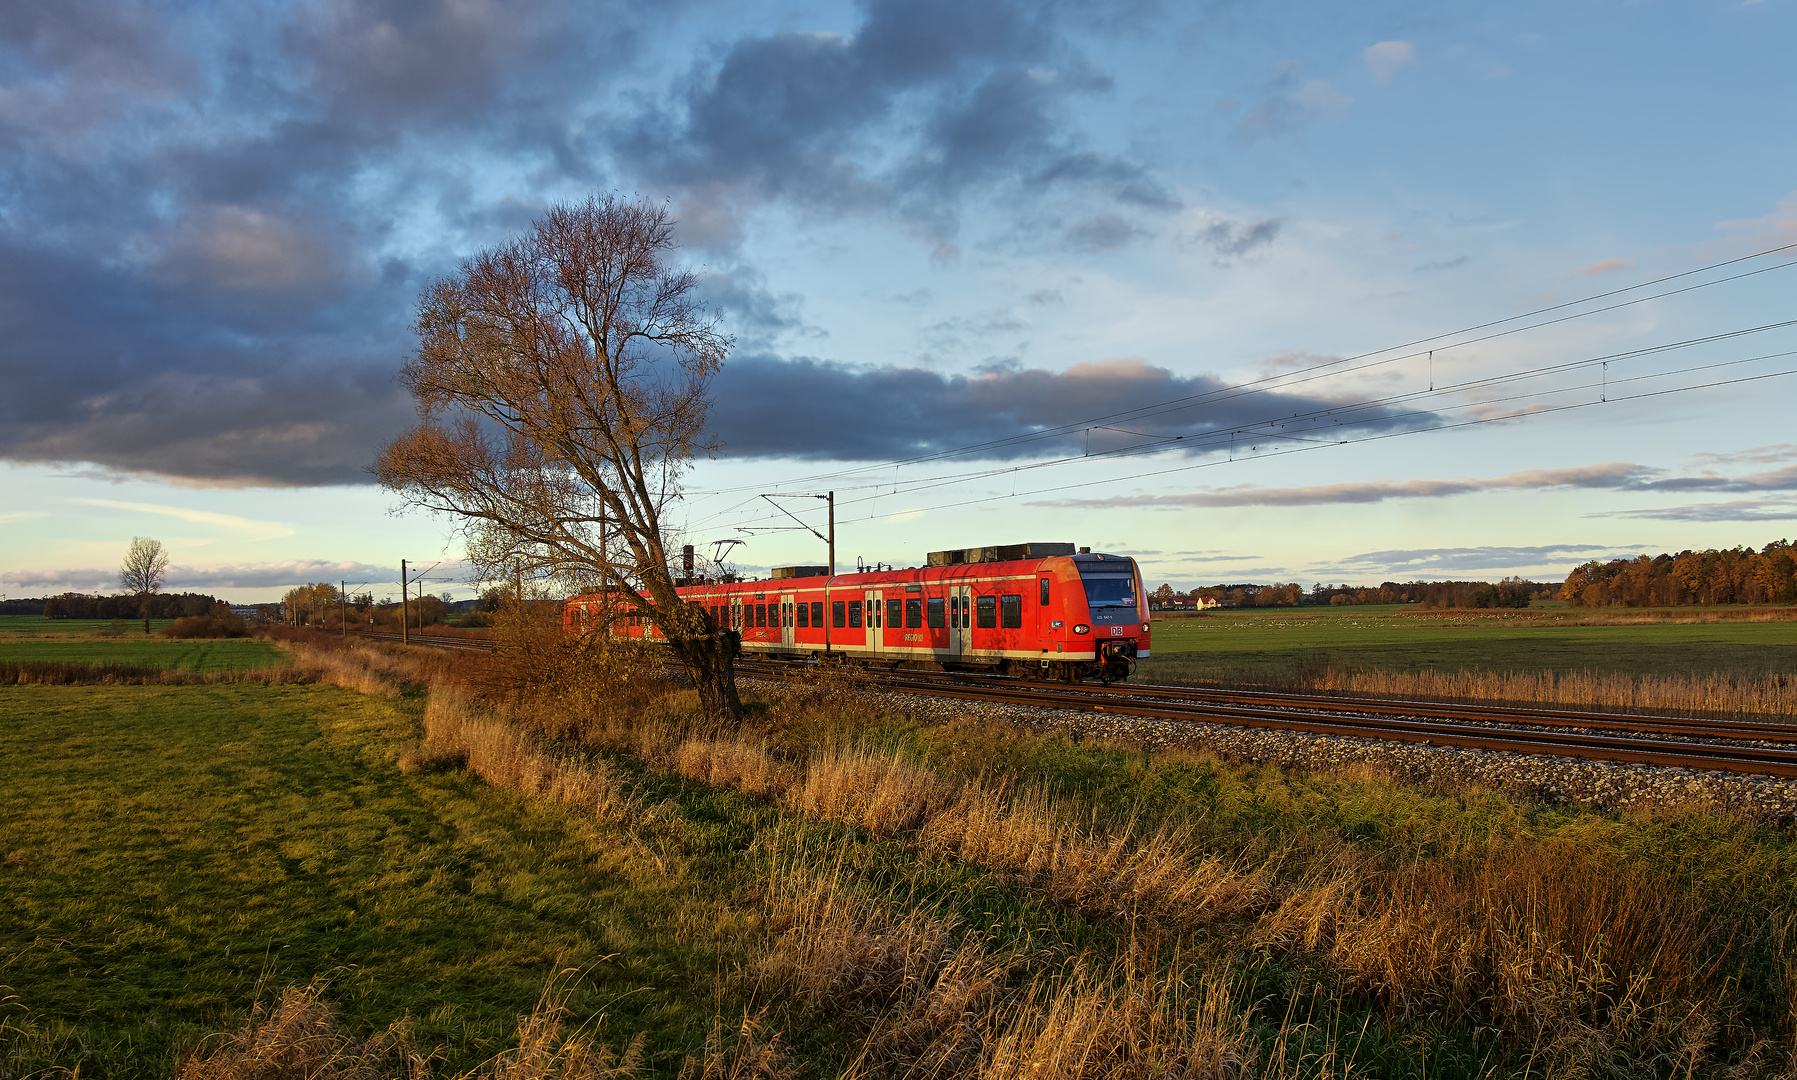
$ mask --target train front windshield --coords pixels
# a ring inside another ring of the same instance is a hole
[[[1098,574],[1094,575],[1081,575],[1089,606],[1094,607],[1134,607],[1137,603],[1135,595],[1135,580],[1133,574]]]

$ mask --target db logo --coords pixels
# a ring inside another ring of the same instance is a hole
[[[1126,628],[1121,626],[1112,626],[1110,629],[1111,636],[1124,636],[1126,632]]]

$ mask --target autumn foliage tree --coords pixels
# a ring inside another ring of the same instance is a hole
[[[709,717],[734,719],[741,714],[734,678],[735,640],[710,626],[704,611],[677,596],[666,515],[695,454],[713,449],[704,435],[710,383],[731,344],[693,296],[697,276],[671,264],[675,224],[663,206],[608,197],[552,208],[520,238],[478,253],[424,293],[417,312],[418,351],[400,377],[417,401],[420,426],[382,449],[377,465],[378,479],[417,507],[454,515],[463,526],[471,560],[489,581],[525,574],[604,589],[624,607],[648,618],[691,676]]]
[[[1582,564],[1571,571],[1560,591],[1561,598],[1576,606],[1653,606],[1797,603],[1797,547],[1782,539],[1757,551],[1749,547],[1682,552]]]

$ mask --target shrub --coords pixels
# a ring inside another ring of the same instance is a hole
[[[176,619],[174,623],[160,631],[162,636],[178,639],[219,638],[233,638],[247,636],[250,630],[244,620],[230,613],[221,615],[186,616]]]

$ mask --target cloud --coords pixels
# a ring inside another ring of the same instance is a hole
[[[1797,499],[1758,499],[1708,503],[1619,511],[1587,515],[1591,517],[1692,522],[1754,522],[1797,521]]]
[[[207,566],[171,565],[163,585],[166,591],[285,588],[321,581],[336,582],[342,580],[397,584],[398,568],[356,562],[311,559]],[[68,591],[101,592],[116,588],[117,569],[69,568],[2,571],[0,577],[17,589],[53,593]]]
[[[1363,51],[1363,58],[1375,82],[1388,84],[1399,68],[1414,61],[1414,49],[1410,43],[1402,41],[1383,41],[1368,47]]]
[[[1135,207],[1169,209],[1178,204],[1143,165],[1092,150],[1071,132],[1071,101],[1111,90],[1111,77],[1083,56],[1059,21],[1060,9],[1012,0],[867,0],[860,23],[851,33],[785,33],[743,36],[683,74],[664,96],[611,127],[608,139],[619,160],[657,187],[682,192],[682,200],[715,226],[705,242],[726,248],[740,239],[739,217],[760,204],[779,199],[815,211],[892,213],[940,243],[957,232],[958,200],[969,192],[1007,190],[1017,196],[1067,186]]]
[[[1366,552],[1348,557],[1326,570],[1352,575],[1372,572],[1387,578],[1435,578],[1499,573],[1556,564],[1570,568],[1582,562],[1634,556],[1632,550],[1620,556],[1615,545],[1556,544],[1539,546],[1493,546],[1460,548],[1396,549]]]
[[[0,13],[0,144],[7,191],[0,246],[0,460],[86,464],[207,484],[358,483],[377,446],[411,418],[390,380],[411,341],[406,319],[422,283],[453,265],[453,253],[500,238],[530,216],[529,197],[569,182],[588,189],[600,179],[592,155],[571,142],[590,101],[608,92],[647,13],[622,3],[502,5],[482,0],[341,0],[295,5],[157,5],[79,0],[14,0]],[[525,201],[475,196],[467,179],[483,160],[502,160],[537,173]]]
[[[1259,248],[1270,246],[1277,238],[1288,219],[1282,216],[1247,222],[1235,220],[1219,213],[1206,211],[1192,214],[1188,219],[1194,222],[1180,237],[1184,242],[1200,244],[1211,247],[1217,254],[1219,264],[1244,256]]]
[[[457,0],[336,0],[278,5],[156,4],[102,0],[11,0],[0,7],[0,170],[6,178],[0,249],[0,461],[88,465],[202,485],[360,484],[378,447],[413,419],[391,376],[413,343],[408,321],[420,290],[468,252],[511,236],[553,199],[609,186],[674,197],[684,242],[728,249],[757,208],[778,202],[801,217],[862,213],[896,221],[948,259],[965,204],[1000,205],[1035,223],[1046,243],[1115,249],[1180,204],[1152,169],[1127,154],[1097,150],[1080,126],[1079,104],[1111,93],[1111,77],[1087,55],[1094,34],[1139,33],[1148,9],[1120,20],[1016,0],[865,0],[846,33],[743,34],[684,58],[643,63],[645,30],[661,42],[686,3]],[[793,297],[771,289],[754,268],[729,259],[704,281],[746,350],[768,349],[783,336],[817,337]],[[1021,209],[1054,198],[1084,206],[1072,229]]]
[[[1606,258],[1593,263],[1574,272],[1573,276],[1594,277],[1613,272],[1630,269],[1633,265],[1632,261],[1625,258]]]
[[[1145,231],[1116,214],[1107,212],[1096,215],[1077,224],[1068,230],[1068,241],[1075,250],[1087,252],[1107,251],[1123,247],[1133,240],[1148,235]]]
[[[1239,120],[1233,133],[1238,142],[1251,143],[1290,134],[1307,120],[1339,114],[1352,106],[1353,99],[1335,88],[1328,80],[1300,78],[1304,66],[1296,61],[1284,61],[1276,66],[1274,77],[1265,85],[1259,100]]]
[[[1490,478],[1416,479],[1329,484],[1278,488],[1241,485],[1179,493],[1124,495],[1058,502],[1052,505],[1098,508],[1167,507],[1313,506],[1335,504],[1374,504],[1396,499],[1448,497],[1486,491],[1569,489],[1602,489],[1638,492],[1663,492],[1705,490],[1721,492],[1797,490],[1797,465],[1732,478],[1713,475],[1677,475],[1624,461],[1558,469],[1521,470]],[[1615,516],[1653,516],[1654,511],[1624,512]]]
[[[712,423],[728,457],[792,457],[821,460],[877,460],[937,452],[1082,423],[1095,416],[1113,416],[1159,403],[1214,394],[1225,385],[1213,375],[1184,376],[1131,357],[1074,365],[1062,373],[997,364],[975,374],[947,374],[922,368],[854,366],[812,358],[785,360],[766,355],[734,358],[714,383]],[[1331,409],[1330,400],[1277,394],[1257,394],[1191,402],[1169,412],[1099,428],[988,447],[971,457],[1004,460],[1086,452],[1098,453],[1220,432]],[[1426,423],[1428,416],[1399,419],[1381,410],[1355,413],[1343,422],[1351,430],[1389,430],[1403,423]],[[1337,418],[1290,420],[1294,434],[1314,423],[1340,433]],[[786,420],[796,399],[813,403],[801,424]]]
[[[72,503],[120,510],[136,513],[173,517],[190,523],[213,526],[244,534],[239,540],[272,539],[294,535],[294,529],[282,523],[259,521],[228,514],[146,503],[76,497],[66,500]]]

